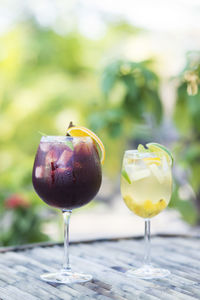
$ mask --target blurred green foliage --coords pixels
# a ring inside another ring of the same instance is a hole
[[[188,179],[195,193],[193,201],[190,199],[185,199],[185,204],[188,208],[184,210],[184,216],[186,220],[190,218],[190,223],[194,224],[200,221],[199,217],[200,215],[200,176],[199,178],[200,170],[200,117],[200,91],[199,93],[200,85],[200,52],[189,52],[187,56],[186,66],[180,74],[178,78],[177,98],[174,115],[174,120],[176,125],[180,132],[180,137],[178,142],[176,145],[176,153],[179,158],[179,162],[183,168],[188,172]],[[180,201],[183,204],[178,193],[174,200],[175,205],[179,205]]]
[[[155,72],[151,71],[152,65],[152,61],[133,62],[125,60],[117,60],[108,65],[104,70],[102,76],[101,88],[103,93],[103,98],[99,105],[89,114],[89,126],[102,137],[108,150],[107,153],[107,171],[116,174],[116,172],[120,172],[121,160],[125,146],[138,137],[147,139],[150,133],[147,120],[151,119],[153,123],[158,125],[162,118],[162,106],[159,94],[159,79]]]

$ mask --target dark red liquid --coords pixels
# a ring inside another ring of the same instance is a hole
[[[91,139],[71,138],[66,136],[66,142],[40,142],[40,144],[36,156],[33,169],[32,179],[35,190],[42,200],[46,202],[47,204],[58,208],[70,210],[86,204],[94,198],[100,188],[102,176],[101,169],[101,165],[97,148]]]

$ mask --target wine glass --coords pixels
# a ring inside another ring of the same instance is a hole
[[[49,273],[41,275],[42,279],[48,282],[55,283],[64,283],[68,284],[78,282],[83,282],[91,280],[92,276],[88,274],[77,273],[72,271],[69,260],[69,223],[71,214],[73,209],[81,207],[91,201],[97,193],[100,187],[102,178],[101,164],[97,148],[93,140],[89,137],[51,136],[42,136],[37,152],[33,168],[32,179],[33,185],[35,190],[41,199],[49,205],[58,208],[62,211],[64,220],[64,261],[62,269],[60,271],[53,273]]]
[[[169,270],[157,268],[151,265],[150,254],[150,219],[160,213],[164,209],[166,208],[170,200],[172,189],[172,183],[171,164],[166,155],[159,153],[159,157],[156,153],[150,151],[146,152],[140,152],[137,150],[127,150],[124,155],[121,174],[121,193],[124,201],[130,210],[145,220],[145,250],[144,263],[141,268],[128,270],[127,275],[134,275],[140,278],[148,279],[157,278],[161,278],[169,275],[170,274]]]

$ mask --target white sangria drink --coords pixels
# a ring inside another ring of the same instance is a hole
[[[159,144],[152,143],[147,145],[147,149],[140,145],[139,145],[138,150],[131,150],[125,151],[122,167],[121,178],[121,193],[124,201],[128,208],[137,215],[145,219],[145,235],[147,242],[147,252],[145,256],[145,266],[138,271],[131,270],[130,272],[143,278],[154,278],[163,277],[169,274],[169,271],[164,272],[160,269],[150,268],[150,255],[149,251],[150,231],[150,219],[158,214],[167,207],[168,203],[169,203],[172,191],[172,176],[171,171],[172,161],[172,157],[168,149]]]
[[[139,216],[145,218],[149,218],[153,217],[165,209],[169,202],[170,201],[172,184],[171,168],[167,161],[165,156],[161,157],[157,157],[156,155],[149,153],[140,153],[133,151],[127,151],[124,158],[121,182],[121,190],[122,196],[125,202],[129,209]]]

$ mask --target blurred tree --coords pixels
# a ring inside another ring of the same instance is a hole
[[[190,183],[195,193],[195,199],[191,200],[191,193],[185,201],[181,201],[181,197],[177,192],[177,197],[172,201],[172,205],[179,206],[185,206],[184,214],[185,218],[194,224],[198,221],[200,223],[200,176],[199,178],[200,170],[200,117],[200,94],[199,90],[200,84],[200,52],[189,52],[187,56],[186,66],[180,74],[178,78],[177,98],[174,115],[174,120],[177,127],[180,131],[180,139],[175,148],[178,159],[182,166],[187,172]],[[194,203],[198,209],[198,214],[197,212]]]
[[[107,152],[107,165],[108,171],[113,171],[116,175],[119,171],[122,155],[127,143],[132,143],[137,139],[144,139],[145,142],[149,141],[154,134],[153,132],[156,125],[160,124],[162,117],[162,106],[159,94],[159,80],[157,74],[151,70],[152,61],[133,62],[129,61],[119,60],[108,65],[103,72],[102,81],[102,90],[104,97],[100,105],[95,108],[90,112],[89,123],[91,128],[102,136],[106,146],[110,148]]]

